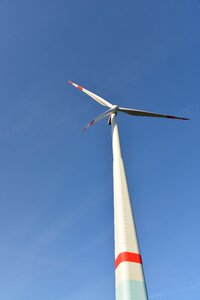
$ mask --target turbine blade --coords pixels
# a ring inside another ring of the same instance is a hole
[[[91,97],[92,98],[99,103],[104,106],[106,106],[110,108],[114,106],[113,105],[104,99],[97,95],[91,92],[80,86],[76,84],[71,81],[67,81],[71,84]]]
[[[116,107],[112,108],[106,111],[100,115],[96,117],[96,118],[89,122],[87,126],[84,128],[83,127],[83,131],[85,131],[94,124],[104,118],[110,115],[115,112],[116,112]]]
[[[126,113],[130,115],[139,116],[150,117],[167,118],[171,119],[186,120],[191,120],[187,118],[173,116],[169,115],[162,114],[151,112],[140,110],[125,108],[119,107],[118,110],[122,112]]]

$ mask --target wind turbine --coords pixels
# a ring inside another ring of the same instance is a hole
[[[69,83],[88,95],[100,104],[109,108],[109,109],[94,119],[83,129],[84,131],[97,122],[106,117],[109,117],[109,123],[112,127],[112,138],[113,160],[113,175],[114,197],[114,228],[115,250],[115,278],[116,300],[148,300],[148,295],[144,275],[142,263],[142,259],[140,253],[136,229],[130,198],[121,150],[120,141],[116,116],[120,112],[135,116],[153,117],[174,119],[183,120],[190,120],[186,118],[178,117],[150,112],[141,110],[125,108],[114,105],[97,95],[70,81]]]

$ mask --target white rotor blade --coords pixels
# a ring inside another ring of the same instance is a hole
[[[116,112],[116,105],[115,107],[110,109],[106,111],[100,115],[96,117],[96,118],[89,122],[87,126],[84,128],[83,127],[83,131],[85,131],[94,124],[104,118],[110,115],[115,112]]]
[[[99,103],[104,106],[106,106],[110,108],[114,107],[113,106],[113,105],[104,99],[97,95],[91,92],[80,86],[76,84],[71,81],[67,81],[71,84],[91,97],[92,98]]]
[[[140,110],[132,109],[119,107],[118,110],[119,111],[132,115],[137,116],[153,117],[164,118],[174,119],[185,120],[189,120],[188,118],[178,117],[169,115],[154,113],[155,112],[151,112]]]

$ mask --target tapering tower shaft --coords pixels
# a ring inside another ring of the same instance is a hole
[[[114,227],[115,249],[115,276],[116,300],[148,300],[148,298],[144,276],[143,271],[141,255],[140,255],[136,230],[131,204],[123,161],[121,153],[120,141],[117,123],[115,114],[111,114],[112,136],[113,158],[113,174],[114,196]]]

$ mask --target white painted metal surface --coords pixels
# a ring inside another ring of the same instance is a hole
[[[113,105],[101,97],[95,94],[80,86],[70,81],[68,82],[77,88],[85,93],[99,103],[104,106],[106,106],[110,108],[112,108]]]
[[[148,299],[144,277],[142,264],[139,249],[136,230],[132,210],[126,177],[121,151],[118,127],[116,120],[116,115],[112,114],[111,116],[112,134],[113,160],[113,175],[114,197],[114,209],[115,253],[115,262],[116,270],[115,274],[116,296],[116,300],[146,300]]]

